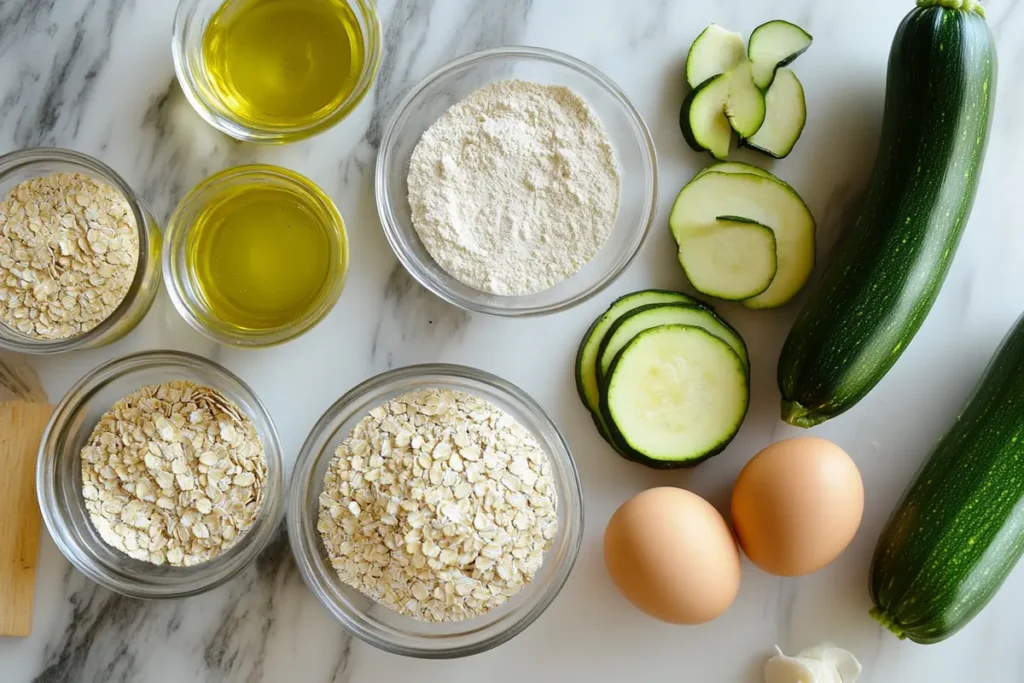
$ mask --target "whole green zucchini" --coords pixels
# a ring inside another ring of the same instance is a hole
[[[1003,342],[960,416],[926,461],[883,530],[877,544],[870,572],[870,594],[875,606],[871,614],[899,637],[932,644],[950,636],[968,623],[990,601],[1024,552],[1024,315]]]
[[[892,367],[925,320],[945,279],[973,205],[990,128],[996,85],[996,46],[976,0],[920,0],[897,30],[890,54],[881,141],[866,200],[857,221],[843,237],[821,283],[805,305],[785,343],[777,369],[784,421],[807,428],[843,413],[864,397]]]

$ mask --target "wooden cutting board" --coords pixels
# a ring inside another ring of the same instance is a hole
[[[41,521],[35,490],[35,467],[41,438],[53,409],[47,402],[36,375],[30,366],[10,356],[0,355],[0,585],[0,636],[26,636],[30,634]]]

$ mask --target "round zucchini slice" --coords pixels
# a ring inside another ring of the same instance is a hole
[[[679,260],[687,277],[695,289],[704,294],[725,300],[740,301],[759,295],[769,287],[777,272],[776,240],[771,228],[746,219],[731,217],[719,217],[714,225],[687,233],[680,245]]]
[[[725,341],[740,358],[745,369],[749,369],[747,348],[739,334],[719,317],[707,309],[695,305],[668,303],[645,306],[634,310],[622,316],[609,330],[599,350],[597,371],[599,378],[606,377],[616,356],[630,341],[643,331],[664,325],[679,324],[696,326]]]
[[[681,293],[662,290],[645,290],[623,296],[612,303],[605,313],[593,323],[583,338],[577,352],[575,370],[577,390],[581,400],[592,413],[599,414],[599,400],[600,388],[597,369],[600,347],[610,329],[621,317],[641,307],[665,303],[696,304],[693,298]]]
[[[738,432],[749,408],[749,390],[746,370],[738,355],[723,341],[700,327],[684,325],[667,325],[640,332],[617,356],[609,372],[602,397],[601,408],[613,437],[642,463],[655,468],[690,467],[722,451]]]

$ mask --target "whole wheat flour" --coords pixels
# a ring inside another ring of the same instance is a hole
[[[446,272],[470,287],[497,295],[516,296],[542,292],[581,270],[601,250],[615,223],[619,201],[619,172],[614,152],[602,124],[582,98],[566,87],[542,85],[518,79],[489,83],[446,111],[423,135],[411,156],[408,189],[414,227],[431,256]]]

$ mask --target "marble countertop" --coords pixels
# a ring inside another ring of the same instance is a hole
[[[798,430],[779,421],[774,362],[799,305],[764,313],[721,307],[751,347],[753,408],[739,436],[725,453],[690,472],[654,472],[621,460],[601,441],[576,397],[571,368],[576,345],[587,325],[615,296],[647,286],[685,287],[666,225],[671,202],[681,185],[709,160],[687,149],[677,126],[685,53],[694,36],[711,21],[745,33],[765,20],[782,17],[806,27],[817,40],[795,67],[807,91],[810,121],[792,157],[770,166],[802,193],[819,222],[819,253],[824,260],[866,185],[877,147],[889,43],[911,0],[724,0],[720,2],[577,0],[382,0],[380,9],[386,33],[381,71],[371,94],[346,121],[311,141],[271,148],[233,142],[212,130],[191,110],[174,79],[169,46],[174,3],[167,0],[1,0],[0,5],[0,152],[40,145],[70,147],[96,156],[119,170],[164,221],[183,194],[202,177],[227,166],[259,160],[294,168],[318,182],[336,201],[348,224],[354,257],[346,291],[328,319],[310,334],[276,349],[236,351],[207,343],[180,320],[163,292],[142,327],[112,347],[37,362],[52,399],[97,363],[130,351],[160,347],[195,351],[221,362],[252,385],[274,414],[286,453],[294,454],[320,413],[355,382],[386,369],[426,361],[462,362],[499,374],[530,392],[562,428],[582,471],[588,527],[576,570],[555,604],[522,635],[494,651],[465,660],[427,663],[384,654],[350,637],[313,598],[301,581],[282,534],[261,559],[229,584],[198,598],[146,603],[103,591],[71,568],[44,532],[32,637],[0,640],[0,680],[5,682],[356,683],[413,679],[423,683],[477,681],[760,681],[760,665],[776,643],[790,652],[828,639],[851,649],[864,663],[866,682],[1024,681],[1018,626],[1024,597],[1024,571],[1015,572],[993,603],[965,630],[946,643],[925,647],[898,641],[868,618],[867,567],[879,528],[933,442],[951,422],[999,341],[1024,306],[1024,233],[1017,224],[1024,207],[1017,169],[1024,135],[1024,3],[1013,0],[986,3],[1001,55],[996,118],[976,208],[942,295],[915,341],[876,391],[846,415],[814,430],[849,450],[863,471],[867,510],[859,535],[838,562],[811,577],[784,580],[766,575],[745,561],[740,598],[722,618],[704,627],[669,627],[636,612],[614,591],[601,562],[600,539],[607,518],[624,499],[651,485],[685,485],[724,509],[734,477],[753,452]],[[426,73],[460,54],[503,44],[531,44],[565,51],[602,69],[626,91],[650,125],[660,155],[661,193],[655,228],[632,267],[599,296],[569,312],[538,319],[512,320],[465,314],[423,291],[398,265],[382,234],[373,202],[372,172],[383,125],[404,92]]]

